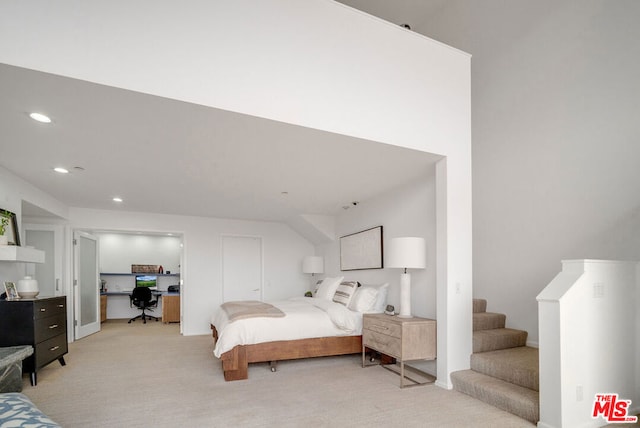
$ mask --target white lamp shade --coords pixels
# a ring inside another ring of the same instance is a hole
[[[303,273],[312,273],[310,274],[323,273],[324,269],[323,257],[319,256],[306,256],[303,260],[303,264],[302,269]]]
[[[401,237],[399,238],[392,238],[389,243],[386,267],[395,268],[407,268],[422,269],[426,267],[426,246],[424,238],[416,237]]]

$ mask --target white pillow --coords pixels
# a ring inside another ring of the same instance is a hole
[[[378,293],[376,301],[373,308],[373,312],[378,313],[384,312],[386,305],[388,293],[388,282],[378,286]]]
[[[349,309],[359,312],[366,313],[383,313],[386,306],[388,291],[388,283],[377,286],[371,285],[364,285],[359,288],[358,289],[349,306]]]
[[[357,289],[348,307],[352,310],[357,312],[366,313],[371,311],[375,304],[377,298],[378,292],[377,288],[363,286]]]
[[[336,290],[342,281],[343,277],[336,277],[334,278],[327,278],[323,279],[316,289],[314,297],[323,299],[328,300],[332,300]]]
[[[352,299],[359,285],[357,281],[343,281],[338,286],[333,297],[333,301],[341,304],[347,307]]]

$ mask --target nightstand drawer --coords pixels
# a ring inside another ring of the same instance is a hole
[[[363,342],[365,346],[370,347],[388,356],[399,358],[401,355],[401,348],[402,346],[400,338],[394,337],[388,335],[365,329],[363,332]]]
[[[402,325],[392,322],[386,322],[383,320],[367,317],[363,317],[363,329],[367,329],[376,332],[391,336],[397,338],[401,338],[402,334]]]

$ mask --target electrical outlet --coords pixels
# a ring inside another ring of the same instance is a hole
[[[602,283],[594,283],[593,286],[593,297],[596,298],[603,298],[605,293],[604,288],[604,284]]]

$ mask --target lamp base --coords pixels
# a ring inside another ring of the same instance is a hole
[[[404,318],[412,318],[411,311],[411,276],[407,273],[402,273],[400,281],[400,312],[397,317]]]

